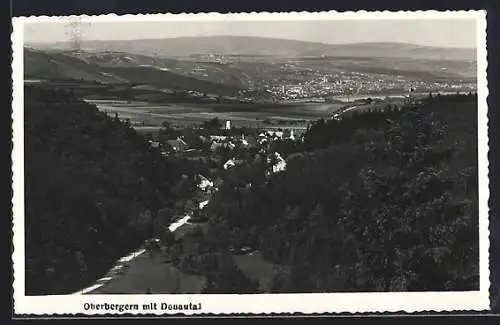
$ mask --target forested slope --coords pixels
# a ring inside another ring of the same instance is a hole
[[[67,293],[82,288],[108,269],[116,259],[138,246],[153,230],[152,222],[159,208],[171,205],[176,200],[169,192],[174,185],[180,171],[176,167],[162,159],[159,153],[150,148],[145,140],[126,124],[99,112],[96,107],[85,103],[73,97],[70,93],[27,87],[25,91],[25,177],[26,213],[25,217],[26,239],[26,294],[44,294]]]
[[[265,258],[279,264],[291,265],[292,273],[278,274],[274,280],[271,290],[277,292],[370,291],[424,290],[478,290],[478,260],[477,115],[477,101],[475,95],[428,99],[422,106],[389,113],[370,113],[339,121],[319,121],[308,130],[303,144],[293,145],[289,143],[276,147],[289,153],[287,170],[266,181],[254,176],[249,194],[242,194],[229,183],[222,188],[218,195],[207,207],[214,224],[213,231],[237,248],[246,245],[259,249]]]

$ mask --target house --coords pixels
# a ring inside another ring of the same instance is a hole
[[[210,140],[219,142],[223,141],[227,139],[227,136],[214,135],[210,135]]]
[[[204,201],[203,201],[199,203],[199,209],[202,210],[209,202],[210,201],[206,200]]]
[[[151,140],[148,141],[151,147],[154,148],[159,148],[160,146],[160,142]]]
[[[245,140],[245,135],[243,134],[242,133],[240,140],[239,138],[239,143],[238,141],[239,145],[240,145],[244,147],[248,147],[249,146],[249,142],[248,142],[246,138]]]
[[[249,146],[249,144],[247,140],[243,138],[243,139],[240,140],[241,145],[245,147]]]
[[[198,178],[200,181],[198,185],[198,189],[199,188],[204,191],[208,189],[214,185],[211,181],[202,175],[200,174],[198,174]]]
[[[281,139],[283,139],[284,132],[282,131],[271,131],[269,130],[264,133],[260,133],[257,138],[257,143],[260,143],[258,144],[263,145],[267,143],[271,140],[275,141]]]
[[[223,166],[224,169],[227,170],[232,168],[238,165],[241,165],[245,163],[246,161],[244,160],[232,158],[233,159],[229,159]]]
[[[187,147],[187,143],[182,139],[178,137],[176,140],[167,140],[168,145],[175,151],[178,152],[183,152]]]
[[[270,131],[269,134],[271,137],[282,139],[283,137],[283,132],[281,131]]]
[[[259,135],[257,139],[257,143],[261,145],[262,145],[268,142],[268,141],[267,137],[263,134],[262,133],[260,134]]]
[[[257,145],[258,144],[257,139],[257,137],[252,135],[245,135],[243,139],[247,145],[245,144],[243,144],[247,147],[253,147]]]
[[[287,165],[285,159],[283,159],[279,153],[275,152],[274,152],[267,157],[267,163],[272,165],[271,166],[272,173],[277,173],[285,170]]]
[[[226,171],[227,170],[235,166],[236,165],[234,160],[233,159],[229,159],[226,163],[224,163],[223,167]]]

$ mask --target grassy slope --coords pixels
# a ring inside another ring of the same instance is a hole
[[[47,53],[25,50],[24,59],[24,75],[29,78],[50,79],[71,79],[102,82],[115,82],[118,81],[114,78],[102,75],[99,71],[99,67],[96,65],[90,65],[81,60],[57,53]]]
[[[200,80],[189,77],[178,75],[168,71],[157,70],[145,67],[122,68],[111,67],[102,69],[104,71],[128,80],[133,83],[155,85],[160,87],[181,90],[196,90],[205,93],[224,95],[233,96],[237,94],[239,89],[235,87],[228,86],[207,81]]]

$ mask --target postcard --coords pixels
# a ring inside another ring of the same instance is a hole
[[[13,116],[13,219],[14,311],[16,315],[180,315],[186,317],[204,315],[266,315],[455,311],[489,310],[489,222],[486,11],[362,12],[110,15],[54,17],[17,17],[13,19]]]

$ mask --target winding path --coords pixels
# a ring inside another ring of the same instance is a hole
[[[172,279],[179,279],[179,271],[172,267],[164,264],[163,261],[156,257],[152,258],[142,256],[147,250],[141,247],[118,260],[113,268],[109,270],[105,276],[97,280],[90,286],[72,294],[77,295],[92,293],[99,289],[102,289],[113,281],[120,277],[137,278],[138,275],[136,271],[132,272],[129,272],[130,266],[132,262],[139,264],[135,269],[145,269],[152,274],[156,274],[156,276],[148,277],[152,280],[160,278],[165,278],[170,281],[161,280],[165,283],[163,290],[168,291],[173,291],[172,284],[173,283]],[[186,215],[170,224],[168,228],[173,233],[185,225],[190,224],[191,215]],[[199,208],[203,209],[209,201],[207,200],[200,203]],[[124,282],[129,282],[134,283],[134,279],[125,279]],[[141,283],[141,287],[146,283]],[[138,276],[143,279],[145,277],[140,276]],[[196,283],[200,281],[193,281]]]

